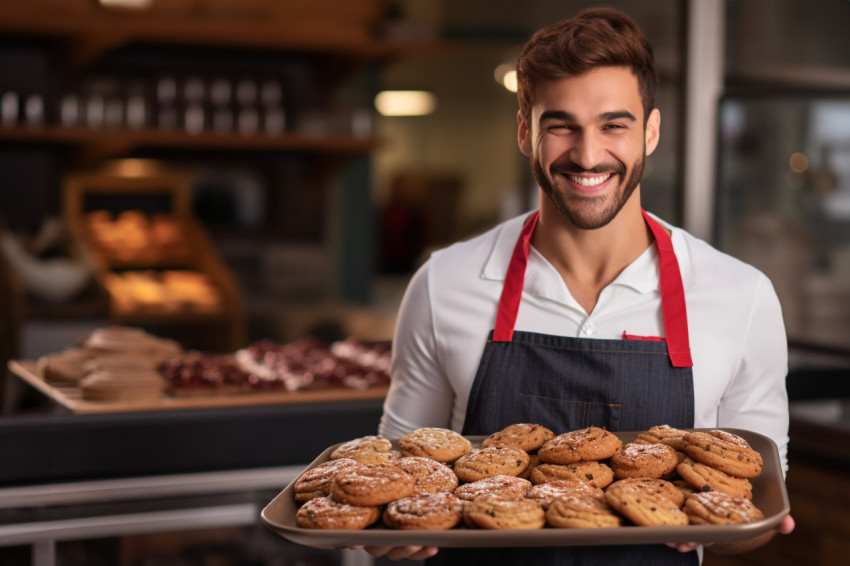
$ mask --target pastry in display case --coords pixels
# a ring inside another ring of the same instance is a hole
[[[113,308],[122,313],[130,313],[142,311],[148,313],[162,313],[201,312],[214,313],[222,311],[223,301],[221,294],[207,275],[200,272],[185,270],[135,270],[107,274],[104,283],[110,295]]]
[[[186,175],[152,168],[146,176],[126,176],[110,171],[67,175],[64,184],[64,214],[70,230],[91,265],[100,286],[107,291],[109,298],[109,320],[111,324],[155,327],[158,334],[168,335],[169,329],[180,327],[185,337],[185,327],[195,327],[197,341],[190,346],[217,352],[232,351],[245,345],[245,316],[241,289],[192,211],[190,178]]]
[[[129,264],[151,264],[176,265],[190,263],[192,252],[182,225],[174,215],[162,213],[147,214],[138,210],[127,210],[114,215],[108,210],[97,210],[86,213],[84,221],[90,241],[112,265]]]

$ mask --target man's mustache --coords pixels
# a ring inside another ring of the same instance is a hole
[[[602,174],[613,173],[623,175],[626,169],[622,163],[617,162],[600,164],[589,169],[584,168],[568,159],[563,161],[557,161],[551,164],[549,169],[551,174],[571,174],[575,175],[588,174]]]

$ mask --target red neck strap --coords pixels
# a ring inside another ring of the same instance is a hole
[[[664,229],[642,209],[642,214],[654,237],[659,256],[659,275],[663,321],[668,351],[673,367],[693,367],[690,351],[686,308],[683,285],[679,268],[670,237]],[[531,240],[539,218],[539,211],[535,211],[526,222],[515,245],[500,298],[493,337],[493,341],[511,341],[524,285],[524,278],[530,250]]]

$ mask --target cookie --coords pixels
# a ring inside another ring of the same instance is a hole
[[[135,371],[156,370],[157,366],[154,360],[135,355],[123,354],[112,354],[108,355],[103,355],[92,358],[86,361],[83,366],[85,373],[90,373],[96,371]]]
[[[557,436],[545,442],[538,452],[541,461],[546,463],[561,464],[569,464],[584,460],[598,460],[610,458],[622,449],[622,443],[616,435],[601,428],[595,427],[568,432]]]
[[[693,432],[685,434],[683,451],[696,461],[736,477],[743,478],[752,478],[760,476],[763,466],[763,461],[761,455],[750,447],[746,440],[737,435],[719,430],[713,430],[706,432]]]
[[[517,476],[526,479],[530,480],[531,474],[534,468],[541,464],[538,456],[535,452],[535,454],[529,454],[529,462],[525,469]]]
[[[620,479],[629,478],[661,478],[670,477],[675,471],[679,461],[676,450],[669,446],[661,443],[645,444],[629,443],[620,451],[611,457],[610,464],[616,478]]]
[[[464,507],[464,522],[471,526],[488,529],[537,529],[543,527],[545,523],[545,514],[539,504],[522,496],[502,493],[488,493],[477,497]]]
[[[719,492],[694,493],[685,500],[684,511],[689,518],[690,524],[703,525],[721,525],[749,523],[763,519],[765,515],[748,499],[738,498]]]
[[[403,456],[414,456],[427,457],[445,463],[453,462],[471,451],[471,443],[461,435],[449,429],[425,427],[417,429],[402,437],[399,442],[399,448]]]
[[[459,486],[453,493],[457,497],[466,501],[471,501],[480,495],[491,493],[513,494],[523,496],[532,486],[530,481],[518,477],[510,476],[495,476],[468,483]]]
[[[697,490],[703,492],[715,491],[725,493],[731,496],[748,499],[752,499],[752,485],[748,479],[735,477],[689,458],[677,466],[677,471],[680,477],[693,486]]]
[[[309,500],[296,511],[296,523],[298,527],[310,529],[329,529],[358,530],[363,529],[378,521],[381,515],[380,507],[376,506],[355,506],[339,502],[329,497],[320,497]]]
[[[685,480],[681,479],[676,479],[670,481],[674,486],[677,490],[681,492],[684,498],[694,493],[698,493],[699,491],[697,488]]]
[[[182,348],[176,341],[155,336],[139,328],[116,326],[95,330],[83,340],[82,347],[88,350],[94,355],[115,354],[130,354],[153,360],[156,366],[169,359],[180,356],[183,352]]]
[[[657,492],[648,491],[636,484],[615,482],[605,492],[605,499],[613,509],[636,525],[643,526],[661,526],[665,525],[678,526],[688,525],[688,518],[678,505],[663,495]]]
[[[386,463],[400,457],[399,453],[392,450],[392,445],[390,441],[382,436],[370,435],[345,442],[332,451],[330,455],[330,459],[350,458],[367,465],[376,465]]]
[[[89,351],[79,348],[71,348],[61,352],[45,355],[38,359],[38,367],[46,381],[54,382],[73,383],[77,383],[86,373],[85,364],[91,359],[92,355]]]
[[[573,495],[555,498],[546,511],[545,518],[548,525],[558,528],[593,528],[616,527],[622,525],[622,519],[610,506],[604,498],[586,495],[582,496]]]
[[[660,443],[670,446],[676,450],[682,450],[684,443],[684,437],[686,431],[672,427],[668,425],[657,425],[639,434],[634,441],[636,443]]]
[[[293,497],[296,502],[304,502],[317,497],[322,497],[330,494],[330,490],[333,478],[338,472],[363,465],[349,457],[325,462],[300,474],[293,483]]]
[[[619,480],[610,486],[609,489],[613,488],[614,492],[627,486],[631,486],[641,491],[649,493],[655,493],[663,496],[681,508],[685,500],[685,494],[672,483],[662,479],[631,478],[627,479]]]
[[[604,493],[602,489],[594,487],[587,483],[576,480],[557,480],[555,481],[543,483],[533,486],[526,492],[525,497],[535,501],[545,510],[549,507],[551,503],[555,498],[567,496],[589,496],[593,497],[604,498]]]
[[[452,493],[459,485],[458,477],[451,468],[444,464],[428,458],[420,457],[403,457],[392,463],[415,478],[414,493],[420,494],[445,492]]]
[[[551,430],[541,425],[530,423],[516,423],[508,426],[484,439],[480,445],[484,448],[494,446],[499,446],[519,449],[528,452],[535,452],[547,441],[555,436]]]
[[[392,464],[385,464],[377,466],[363,466],[338,472],[332,481],[330,494],[337,501],[354,505],[372,506],[386,504],[393,500],[413,495],[415,487],[415,478]]]
[[[517,476],[528,466],[529,456],[525,451],[517,449],[498,446],[493,446],[472,451],[456,460],[453,467],[455,473],[460,480],[466,482],[471,482],[499,475]]]
[[[416,494],[390,502],[382,515],[384,524],[388,527],[394,529],[410,529],[443,530],[453,528],[459,524],[462,518],[464,504],[461,500],[449,493],[430,493],[428,494]]]
[[[614,474],[611,468],[602,462],[594,461],[582,461],[572,464],[565,465],[551,464],[540,464],[532,470],[530,480],[535,485],[557,480],[576,480],[584,482],[598,488],[604,488],[614,481]]]
[[[79,383],[79,388],[83,399],[94,401],[112,401],[135,402],[158,400],[166,389],[167,383],[159,372],[154,370],[100,370],[94,371],[85,376]]]

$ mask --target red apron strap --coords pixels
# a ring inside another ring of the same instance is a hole
[[[659,256],[659,277],[662,307],[663,322],[669,357],[674,367],[693,367],[689,344],[689,338],[685,296],[678,262],[674,252],[672,242],[667,232],[641,208],[644,219],[654,236]]]
[[[679,267],[670,238],[666,231],[641,208],[642,214],[654,237],[659,256],[659,281],[661,296],[664,329],[669,356],[673,367],[692,367],[684,290]],[[532,237],[539,217],[539,211],[535,211],[526,221],[514,248],[507,272],[499,303],[492,341],[511,341],[520,303]]]
[[[533,213],[526,221],[514,248],[507,272],[500,298],[493,336],[493,341],[511,341],[517,316],[524,284],[524,278],[530,250],[531,241],[539,216],[539,210]]]

